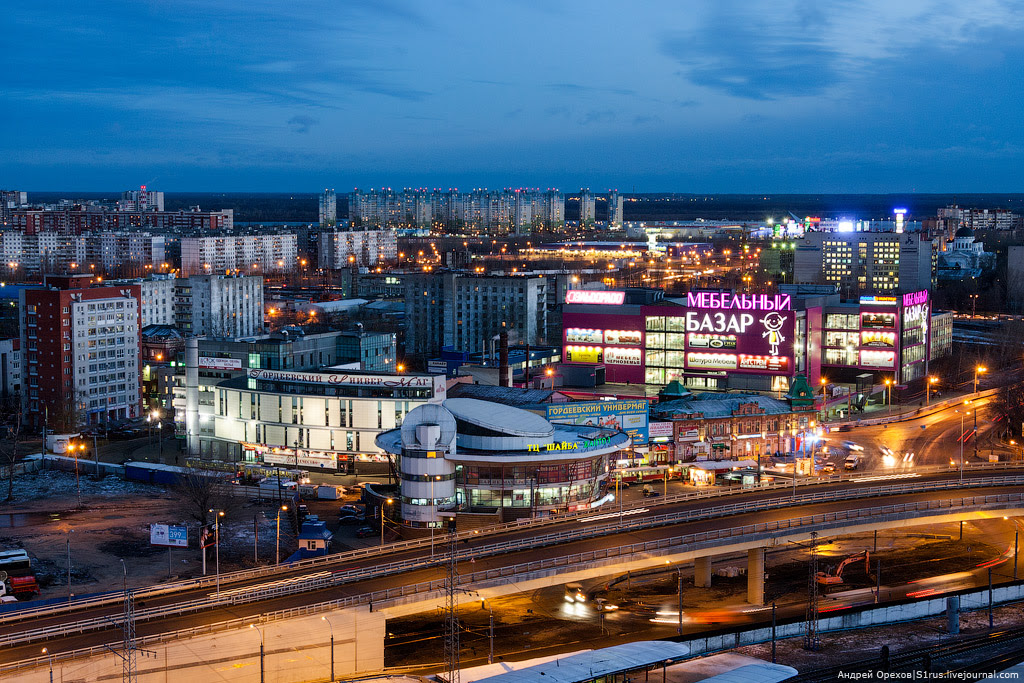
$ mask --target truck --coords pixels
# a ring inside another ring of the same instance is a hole
[[[17,600],[28,600],[40,592],[38,584],[34,576],[8,576],[6,572],[0,571],[0,603],[13,602]]]
[[[855,470],[859,467],[860,459],[858,455],[850,453],[852,454],[848,455],[844,462],[844,469],[849,470]]]

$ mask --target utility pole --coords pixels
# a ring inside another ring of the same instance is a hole
[[[457,570],[457,539],[455,518],[448,518],[448,538],[449,554],[445,582],[446,602],[445,606],[446,620],[446,630],[444,642],[444,651],[446,666],[446,683],[459,683],[460,677],[460,634],[457,611],[458,607],[457,594],[458,575]]]
[[[811,532],[808,590],[808,601],[806,618],[805,649],[812,651],[818,651],[820,644],[818,629],[818,618],[819,614],[817,578],[818,570],[817,541],[817,532]]]
[[[493,664],[494,656],[494,622],[493,609],[489,609],[489,647],[488,664]]]
[[[135,623],[133,597],[127,586],[127,571],[125,561],[121,560],[124,577],[123,631],[123,652],[122,660],[123,668],[122,679],[124,683],[135,683],[137,679],[136,652],[135,643]]]
[[[683,580],[681,570],[681,568],[677,566],[677,605],[678,611],[677,634],[682,636],[683,612]]]

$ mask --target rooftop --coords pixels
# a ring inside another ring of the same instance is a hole
[[[740,405],[754,403],[768,415],[788,414],[793,411],[787,402],[763,395],[749,394],[712,393],[705,392],[690,397],[658,403],[652,406],[652,414],[661,417],[666,417],[675,414],[699,414],[706,418],[731,417]]]
[[[518,407],[535,405],[544,403],[563,402],[567,400],[565,396],[553,390],[539,389],[531,389],[462,383],[452,385],[447,394],[450,398],[465,398],[480,399],[501,404]]]

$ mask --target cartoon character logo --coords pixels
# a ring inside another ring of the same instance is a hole
[[[787,339],[781,334],[781,330],[785,322],[784,316],[777,312],[771,312],[759,321],[766,327],[761,337],[767,337],[770,348],[770,353],[773,357],[779,355],[779,345]]]

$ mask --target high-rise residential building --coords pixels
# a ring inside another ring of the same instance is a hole
[[[360,230],[321,232],[318,241],[318,250],[319,268],[338,269],[354,265],[372,267],[383,261],[395,261],[398,255],[396,230],[391,229],[380,229],[376,230]]]
[[[595,198],[589,188],[584,188],[580,190],[580,225],[591,225],[594,223],[596,214],[595,207],[596,203]]]
[[[138,285],[90,286],[94,279],[88,275],[72,276],[45,276],[42,288],[22,290],[20,298],[21,309],[22,389],[27,415],[33,425],[41,426],[46,418],[63,421],[63,428],[70,428],[72,421],[95,423],[138,417],[140,409],[139,348],[139,307],[140,289]]]
[[[543,342],[547,331],[547,278],[540,276],[479,276],[449,272],[410,275],[406,277],[406,326],[405,347],[408,354],[438,354],[444,345],[465,351],[479,351],[504,330],[508,331],[511,341],[534,344]]]
[[[11,190],[0,190],[0,221],[6,222],[10,216],[12,211],[27,204],[27,192]]]
[[[250,336],[261,332],[263,327],[263,277],[257,276],[192,275],[175,281],[174,316],[176,326],[189,336],[209,336],[219,338],[236,338]]]
[[[333,228],[337,225],[337,203],[335,189],[325,189],[319,199],[319,217],[320,227],[324,229]]]
[[[157,211],[161,212],[164,211],[164,192],[148,190],[144,184],[139,190],[132,190],[124,191],[120,199],[117,204],[117,210],[124,212],[137,212],[139,213]]]
[[[297,239],[294,233],[273,233],[254,235],[227,235],[204,237],[187,237],[181,239],[181,275],[224,273],[228,271],[239,271],[254,273],[292,272],[298,265]]]
[[[551,228],[560,227],[564,221],[564,196],[558,190],[521,189],[495,191],[477,189],[469,192],[411,189],[396,191],[390,189],[363,191],[357,190],[349,195],[349,216],[355,225],[366,227],[415,227],[422,228],[435,226],[452,229],[473,229],[524,232],[540,227]]]
[[[807,284],[835,284],[843,298],[851,299],[863,294],[896,294],[933,288],[936,267],[937,253],[936,244],[919,233],[868,232],[839,233],[835,232],[810,232],[801,240],[796,242],[793,282]]]
[[[135,281],[140,285],[140,311],[141,327],[145,328],[150,325],[175,325],[175,298],[177,279],[174,274],[155,274],[148,278]]]
[[[7,398],[21,395],[21,378],[22,374],[21,365],[20,338],[0,339],[0,398]]]
[[[621,228],[623,224],[623,197],[619,194],[617,190],[611,190],[608,196],[608,224],[609,228]]]
[[[196,207],[180,211],[111,211],[101,206],[73,204],[44,209],[32,208],[19,208],[11,210],[5,221],[10,228],[30,234],[41,232],[52,232],[75,235],[90,231],[152,230],[157,231],[209,231],[231,230],[233,226],[233,210],[203,211]]]

